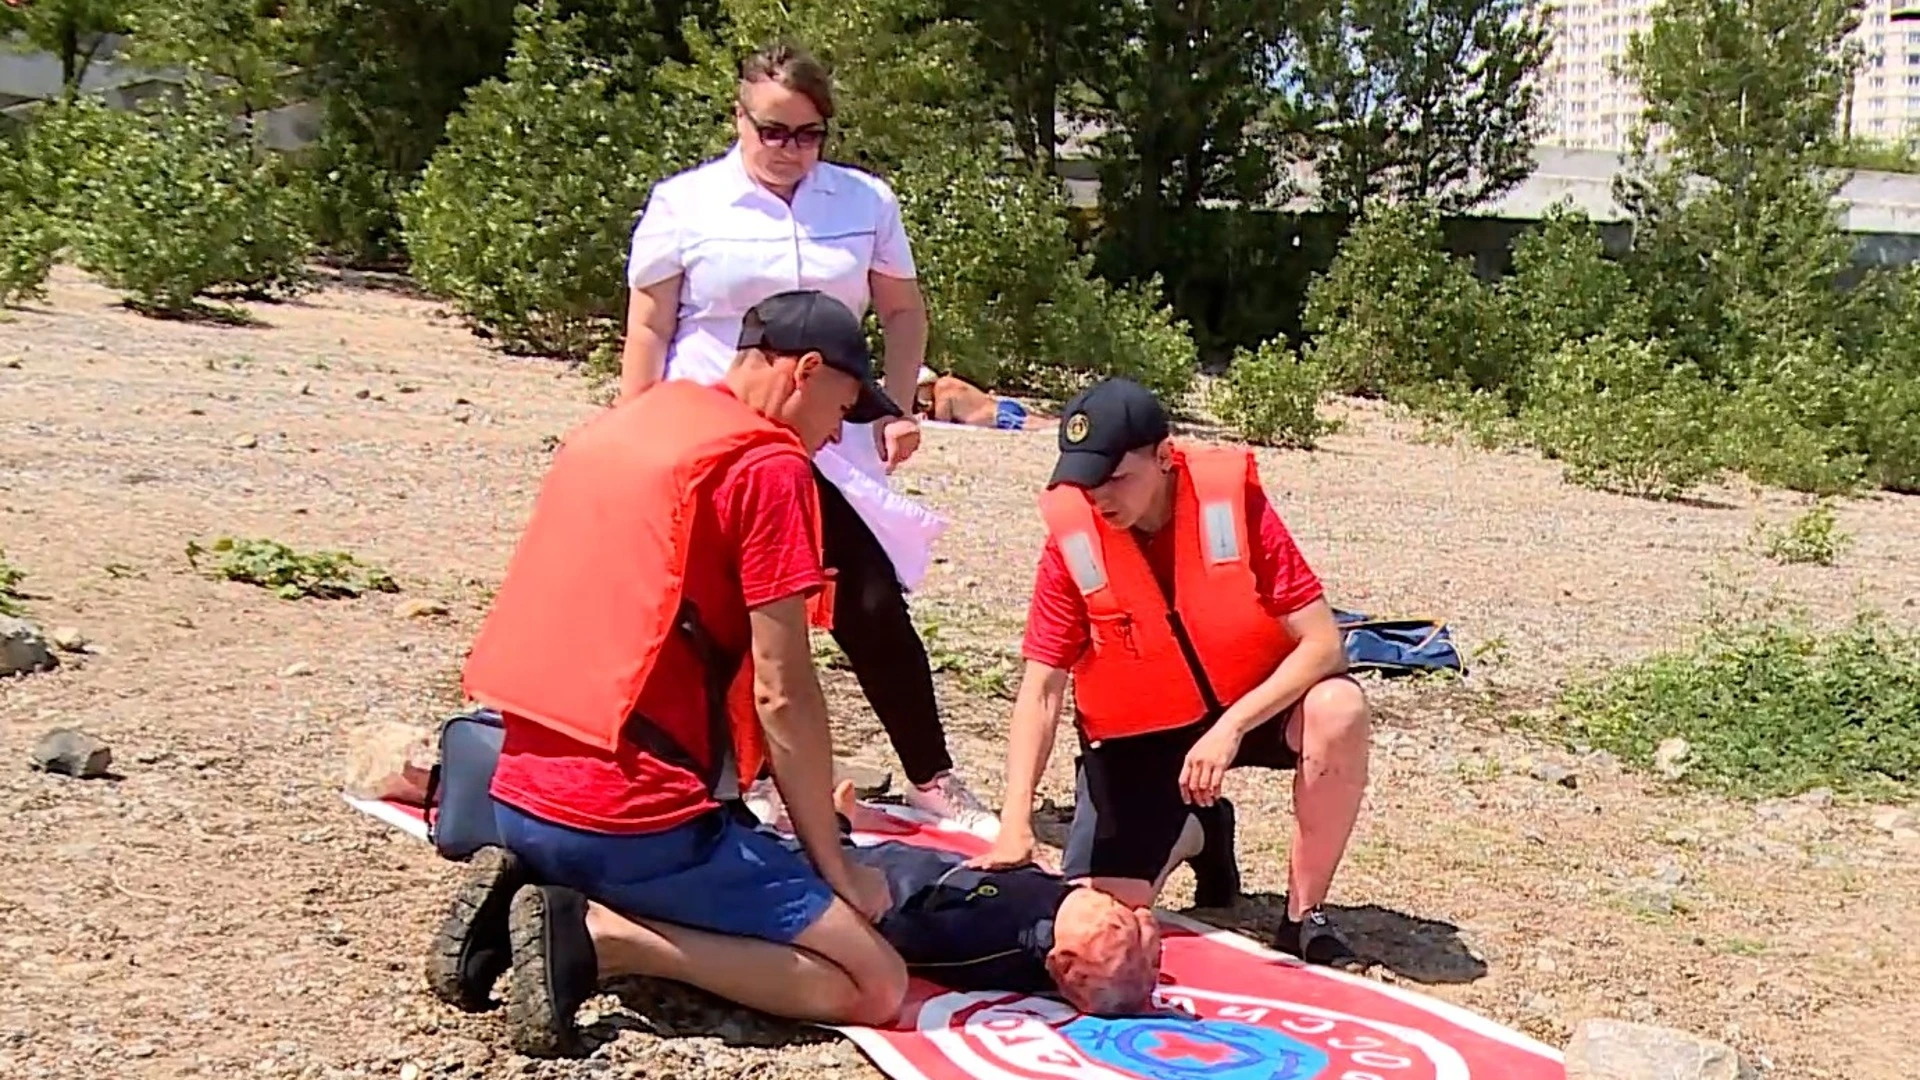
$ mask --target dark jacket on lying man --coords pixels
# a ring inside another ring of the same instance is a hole
[[[895,841],[851,847],[850,858],[885,875],[893,903],[876,927],[915,974],[953,990],[1058,994],[1085,1013],[1122,1016],[1152,1011],[1152,992],[1158,981],[1161,947],[1157,925],[1149,911],[1128,908],[1095,889],[1070,886],[1060,876],[1032,866],[990,871],[969,869],[961,855]]]
[[[894,902],[877,927],[915,973],[954,989],[1051,993],[1055,984],[1045,962],[1054,945],[1054,916],[1071,889],[1062,878],[1032,867],[986,872],[965,867],[962,855],[891,841],[852,850],[853,861],[885,873]]]

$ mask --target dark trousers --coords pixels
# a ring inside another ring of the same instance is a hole
[[[815,470],[823,521],[824,564],[834,571],[836,591],[832,634],[854,672],[869,703],[892,743],[908,781],[919,786],[952,767],[936,702],[929,657],[909,613],[903,589],[885,549],[838,488]]]

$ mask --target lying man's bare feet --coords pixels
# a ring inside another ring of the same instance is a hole
[[[842,780],[834,786],[833,799],[836,811],[847,820],[853,831],[897,835],[909,834],[914,831],[911,826],[888,814],[860,803],[855,796],[855,786],[851,780]]]

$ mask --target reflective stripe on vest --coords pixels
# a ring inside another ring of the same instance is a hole
[[[689,532],[704,488],[716,469],[750,446],[777,446],[805,458],[807,451],[791,431],[767,420],[720,388],[669,380],[620,403],[572,431],[556,452],[527,525],[463,670],[463,688],[473,700],[534,722],[604,751],[613,751],[626,735],[636,702],[668,635],[678,632]],[[744,655],[728,678],[733,750],[741,783],[750,782],[765,760],[764,740],[753,704],[751,663]],[[708,763],[727,752],[703,730],[663,732],[680,747],[705,746]],[[832,609],[824,589],[811,608],[816,624]],[[821,526],[817,501],[809,504],[817,545]]]
[[[1260,598],[1252,570],[1245,509],[1247,484],[1258,482],[1251,453],[1242,449],[1180,446],[1175,450],[1174,501],[1167,528],[1174,530],[1175,560],[1171,608],[1134,534],[1106,525],[1083,490],[1063,485],[1042,495],[1043,516],[1087,607],[1089,646],[1073,668],[1075,700],[1082,730],[1091,741],[1181,727],[1207,717],[1213,706],[1230,704],[1269,676],[1295,644]],[[1190,663],[1178,635],[1184,631],[1198,664]]]

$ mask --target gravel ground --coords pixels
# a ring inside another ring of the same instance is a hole
[[[592,410],[583,381],[549,363],[498,356],[426,301],[339,284],[297,303],[255,307],[261,326],[232,328],[143,320],[78,274],[60,273],[50,301],[0,324],[0,548],[28,575],[29,615],[48,629],[74,627],[92,644],[53,672],[0,683],[0,1077],[458,1076],[873,1077],[850,1043],[814,1035],[768,1049],[706,1036],[659,1038],[611,995],[593,1004],[602,1045],[589,1060],[537,1064],[505,1053],[497,1019],[452,1013],[424,991],[420,954],[456,876],[421,845],[352,812],[337,797],[352,732],[371,721],[428,722],[457,705],[457,667],[515,539],[554,438]],[[1775,567],[1752,549],[1751,527],[1795,512],[1790,496],[1727,489],[1691,505],[1660,505],[1571,489],[1541,460],[1432,444],[1382,411],[1357,407],[1322,452],[1262,455],[1268,488],[1339,605],[1380,614],[1444,616],[1480,659],[1465,685],[1377,686],[1381,720],[1370,800],[1335,896],[1345,920],[1385,961],[1380,973],[1557,1043],[1587,1015],[1644,1019],[1728,1040],[1779,1077],[1904,1078],[1920,1003],[1920,851],[1871,826],[1873,808],[1808,800],[1754,806],[1660,789],[1597,755],[1573,756],[1505,734],[1494,721],[1584,668],[1679,642],[1698,625],[1716,582],[1782,597],[1831,620],[1871,602],[1920,623],[1920,499],[1846,502],[1839,521],[1856,539],[1835,568]],[[1051,436],[940,430],[899,481],[957,519],[916,608],[931,633],[955,750],[985,793],[997,795],[1006,657],[1017,641],[1040,529],[1031,499],[1047,469]],[[347,551],[393,572],[402,594],[296,603],[196,574],[182,550],[224,534]],[[1250,900],[1211,919],[1260,934],[1275,916],[1289,820],[1284,780],[1236,774]],[[113,745],[115,777],[86,783],[29,770],[26,751],[47,728],[80,726]],[[883,766],[891,756],[848,676],[830,673],[842,750]],[[1070,797],[1061,760],[1046,793]],[[424,599],[447,613],[401,614]],[[1183,870],[1168,905],[1184,907]]]

